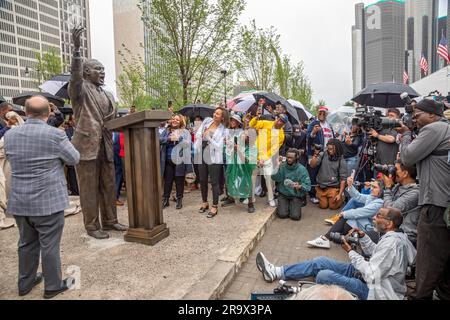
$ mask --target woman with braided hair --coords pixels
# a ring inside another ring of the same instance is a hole
[[[314,154],[310,161],[310,165],[313,169],[319,167],[319,171],[316,179],[317,183],[316,190],[316,195],[319,200],[319,207],[322,209],[338,210],[342,205],[343,201],[343,194],[347,177],[348,177],[347,166],[343,156],[344,152],[344,149],[341,142],[337,139],[330,139],[326,146],[326,152],[317,150],[314,151]]]

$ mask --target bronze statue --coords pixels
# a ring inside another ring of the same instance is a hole
[[[85,29],[84,27],[76,27],[71,34],[74,45],[74,50],[71,68],[71,79],[68,89],[77,125],[73,137],[72,142],[81,155],[80,162],[76,167],[80,194],[80,200],[84,218],[84,222],[88,235],[98,239],[105,239],[110,236],[105,230],[113,230],[124,231],[128,228],[118,223],[114,188],[115,182],[112,132],[104,127],[104,123],[117,117],[117,108],[113,96],[102,89],[105,77],[104,67],[98,60],[91,60],[84,62],[80,52],[81,36]],[[99,219],[99,208],[100,206],[101,226]]]

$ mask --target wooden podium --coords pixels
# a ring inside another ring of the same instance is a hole
[[[132,242],[136,242],[148,245],[154,245],[169,235],[169,230],[163,220],[161,179],[160,168],[160,150],[158,129],[161,122],[170,119],[171,115],[169,112],[161,111],[143,111],[107,122],[105,125],[108,129],[115,130],[120,130],[124,132],[125,163],[126,184],[129,218],[129,228],[124,237],[125,241]]]

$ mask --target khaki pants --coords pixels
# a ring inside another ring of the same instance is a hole
[[[267,193],[268,201],[270,201],[274,200],[273,183],[273,181],[271,177],[274,172],[273,171],[273,164],[272,159],[270,159],[266,161],[265,160],[263,168],[261,168],[254,170],[252,177],[252,187],[253,191],[252,194],[253,202],[255,202],[254,197],[254,190],[256,185],[256,181],[258,174],[262,175],[265,177],[267,189]]]
[[[319,207],[322,209],[327,209],[336,210],[340,208],[342,206],[343,202],[343,197],[341,197],[340,201],[336,202],[334,199],[339,193],[340,189],[331,187],[323,189],[317,186],[316,189],[316,197],[318,198],[319,202]]]

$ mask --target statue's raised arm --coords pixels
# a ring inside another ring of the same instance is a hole
[[[71,66],[71,77],[70,84],[68,90],[69,95],[72,101],[77,100],[81,94],[83,81],[83,59],[81,55],[80,49],[81,45],[81,35],[85,32],[85,28],[80,26],[73,29],[72,34],[72,40],[74,47]]]

